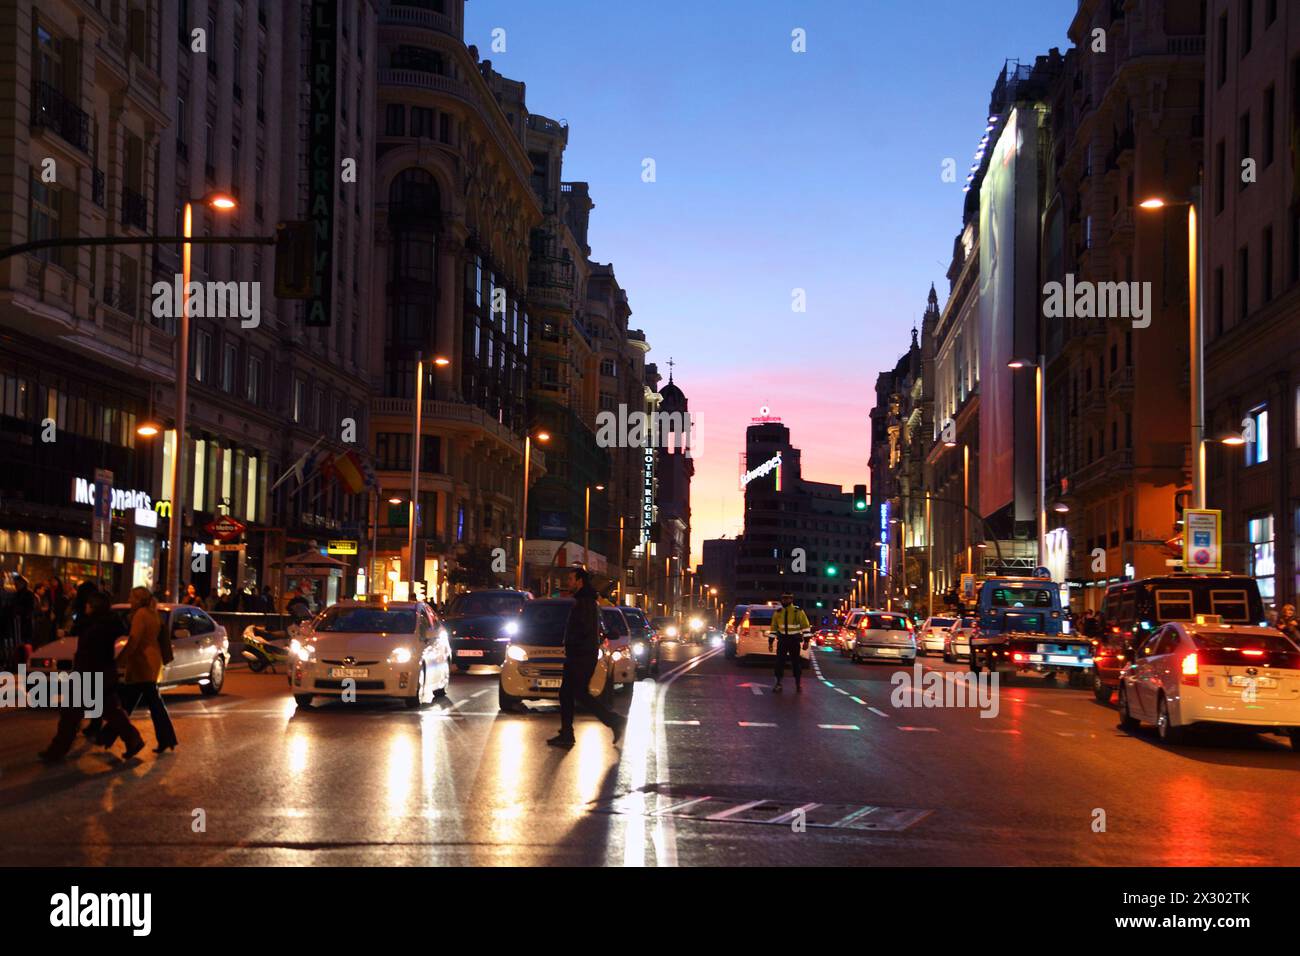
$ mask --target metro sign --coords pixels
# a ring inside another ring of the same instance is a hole
[[[238,536],[246,530],[246,525],[229,515],[224,515],[205,525],[205,530],[217,540],[226,541]]]

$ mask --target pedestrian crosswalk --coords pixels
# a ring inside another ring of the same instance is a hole
[[[888,807],[856,803],[829,803],[774,798],[744,799],[714,795],[684,794],[660,790],[633,791],[597,804],[592,808],[594,812],[694,820],[703,823],[739,823],[789,827],[796,832],[806,829],[825,829],[885,832],[898,832],[914,826],[932,813],[929,809]]]

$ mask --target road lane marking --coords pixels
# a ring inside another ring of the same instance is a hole
[[[740,804],[723,811],[708,816],[704,819],[713,820],[724,820],[731,816],[752,808],[766,802],[766,800],[761,799]]]
[[[881,717],[889,718],[889,715],[873,706],[869,706],[868,709],[873,713]]]
[[[976,728],[976,732],[982,733],[1001,734],[1009,734],[1018,735],[1022,732],[1017,729],[1005,729],[983,728]]]
[[[1049,713],[1062,716],[1069,716],[1067,712],[1059,710],[1053,709],[1049,709]]]
[[[779,726],[775,723],[739,721],[737,726],[744,727],[765,727],[769,728]]]
[[[847,696],[848,692],[843,689],[838,687],[833,687],[835,691]]]
[[[490,692],[490,688],[485,688],[470,695],[472,699],[473,698],[477,698],[481,696]]]
[[[786,822],[801,814],[805,815],[810,811],[820,806],[820,803],[813,802],[805,804],[764,822],[771,824],[778,824]]]
[[[918,732],[938,732],[938,728],[925,726],[903,726],[899,725],[898,729],[903,731]]]
[[[751,682],[747,682],[736,685],[739,687],[748,687],[755,696],[762,696],[763,694],[762,686],[756,683]]]
[[[856,731],[861,729],[859,725],[820,724],[817,726],[821,729],[836,730],[851,730]]]
[[[850,696],[850,699],[859,704],[865,706],[865,701],[860,698],[856,696]]]
[[[700,720],[663,720],[662,722],[667,725],[700,726]]]
[[[703,796],[673,803],[661,808],[652,811],[650,815],[659,815],[677,812],[689,807],[694,806],[712,799],[712,796]]]

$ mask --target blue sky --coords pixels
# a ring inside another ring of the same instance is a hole
[[[505,75],[526,82],[528,109],[570,123],[564,178],[588,181],[594,201],[589,239],[595,260],[612,263],[663,372],[669,357],[706,435],[693,491],[695,540],[740,530],[737,460],[748,418],[764,403],[790,425],[807,477],[846,484],[867,480],[867,422],[877,372],[895,364],[934,281],[943,304],[952,240],[960,225],[962,182],[985,125],[989,93],[1005,58],[1028,60],[1056,45],[1064,50],[1076,0],[856,0],[708,0],[646,4],[622,0],[471,0],[466,5],[466,38]],[[957,160],[958,183],[942,183],[939,170],[945,157]],[[792,29],[806,30],[807,53],[792,53]],[[794,288],[806,289],[807,313],[791,311]],[[642,159],[656,161],[657,182],[641,182]],[[492,29],[505,29],[506,52],[491,52]]]

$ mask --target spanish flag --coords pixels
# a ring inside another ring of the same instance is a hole
[[[332,471],[342,487],[350,494],[355,494],[361,491],[366,485],[363,462],[355,451],[350,451],[337,455],[332,461]]]

